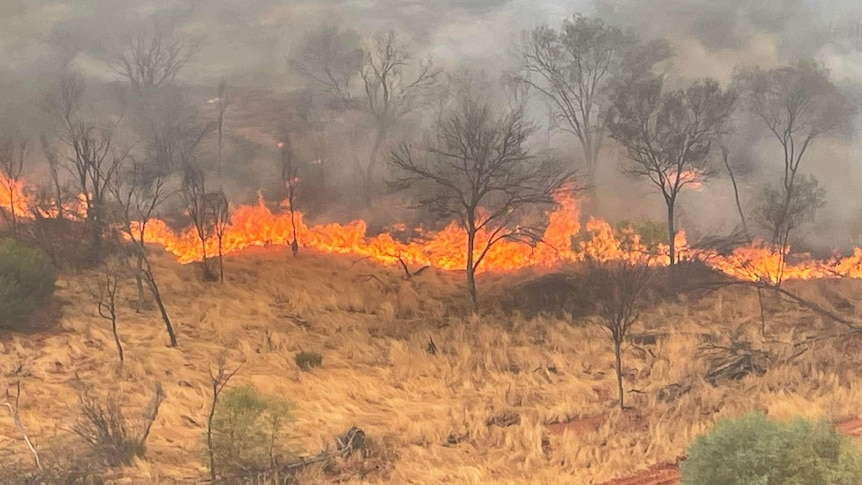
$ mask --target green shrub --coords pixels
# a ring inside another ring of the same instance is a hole
[[[862,475],[862,456],[854,445],[827,422],[814,422],[799,420],[788,424],[770,420],[760,413],[753,413],[733,420],[720,421],[711,432],[698,438],[689,449],[688,457],[681,465],[681,485],[722,485],[726,484],[743,485],[799,485],[818,484],[827,485],[848,485],[860,483]]]
[[[41,251],[27,247],[13,240],[1,240],[0,245],[0,328],[15,328],[24,324],[32,312],[45,302],[53,293],[58,274],[50,261]]]
[[[293,404],[277,398],[262,395],[252,386],[228,389],[219,397],[212,423],[212,450],[216,472],[219,476],[228,477],[271,469],[292,455],[289,439],[284,430],[284,425],[292,419]]]
[[[618,238],[625,244],[633,244],[633,235],[638,235],[641,243],[649,249],[652,250],[656,249],[659,244],[668,244],[668,230],[666,222],[644,221],[621,221],[613,225],[614,231]]]
[[[300,369],[304,371],[308,371],[312,368],[322,366],[322,357],[319,353],[313,352],[307,352],[303,351],[296,354],[295,359],[296,364]]]

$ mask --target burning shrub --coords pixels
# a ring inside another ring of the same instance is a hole
[[[56,269],[52,266],[48,258],[40,251],[24,246],[13,240],[2,240],[0,244],[0,327],[14,328],[23,325],[34,310],[43,304],[53,293],[57,275]]]
[[[276,469],[284,460],[292,455],[289,444],[289,438],[284,432],[284,425],[292,419],[293,404],[277,398],[262,395],[252,386],[228,389],[219,400],[212,421],[212,451],[216,473],[222,478]]]
[[[322,357],[319,353],[313,352],[307,352],[303,351],[296,354],[295,359],[296,364],[300,369],[304,371],[308,371],[313,368],[321,366],[322,362]]]
[[[681,463],[681,484],[703,485],[732,483],[739,484],[757,484],[761,483],[847,485],[858,483],[858,477],[862,476],[862,454],[829,423],[800,420],[787,424],[770,420],[760,413],[753,413],[737,419],[719,422],[711,432],[698,438],[690,448],[687,460]]]

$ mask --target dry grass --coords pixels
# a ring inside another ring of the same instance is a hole
[[[622,412],[612,405],[615,386],[610,339],[597,327],[548,318],[503,317],[500,312],[473,318],[458,317],[466,301],[459,293],[460,275],[430,271],[405,282],[401,270],[304,252],[294,260],[286,249],[261,248],[226,258],[226,284],[199,283],[194,267],[176,265],[167,255],[157,258],[157,275],[178,332],[179,349],[170,349],[157,313],[135,314],[132,303],[133,287],[128,285],[117,325],[127,353],[125,366],[119,368],[109,325],[99,318],[87,290],[87,274],[63,275],[57,295],[65,301],[59,331],[0,339],[0,374],[7,383],[22,380],[21,416],[37,448],[64,437],[78,413],[76,388],[82,383],[120,395],[132,410],[145,407],[155,381],[161,381],[167,396],[147,443],[147,456],[120,474],[136,483],[196,483],[207,477],[201,439],[208,408],[208,369],[226,349],[229,367],[243,359],[246,363],[230,385],[248,384],[297,403],[296,420],[289,429],[306,451],[316,453],[353,424],[363,428],[371,438],[389,444],[398,457],[391,469],[368,473],[364,481],[356,473],[347,483],[595,483],[632,472],[652,463],[675,459],[697,435],[708,429],[716,419],[762,408],[774,417],[821,416],[836,420],[862,414],[862,390],[858,377],[862,356],[856,343],[826,341],[787,363],[795,342],[832,324],[788,304],[771,301],[767,340],[760,339],[758,298],[752,290],[728,288],[703,297],[661,302],[644,315],[639,329],[668,334],[651,347],[631,345],[625,350],[626,381],[631,409]],[[707,363],[698,351],[709,335],[718,345],[743,338],[774,356],[767,374],[713,387],[702,379]],[[798,283],[793,290],[824,303],[853,301],[859,281]],[[30,458],[9,417],[0,414],[0,460],[28,464]],[[479,284],[491,294],[501,295],[528,275],[486,275]],[[550,433],[546,424],[590,417],[598,426],[573,427],[578,433]],[[303,373],[293,360],[299,350],[321,353],[323,366]],[[691,391],[672,402],[660,402],[657,391],[674,382],[691,386]],[[487,419],[501,412],[517,412],[521,423],[509,427],[487,426]],[[331,478],[318,468],[307,472],[304,483],[327,483]],[[430,336],[438,348],[435,356],[425,351]],[[464,438],[456,444],[446,444],[450,435]]]

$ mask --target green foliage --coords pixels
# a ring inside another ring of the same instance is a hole
[[[862,454],[846,437],[842,436],[828,422],[814,422],[799,420],[789,424],[769,420],[762,413],[753,413],[733,420],[720,421],[710,433],[700,436],[690,447],[687,459],[681,465],[681,485],[722,485],[726,484],[743,485],[804,485],[808,484],[847,485],[858,483],[862,473]]]
[[[307,352],[303,351],[296,354],[295,361],[298,367],[304,371],[308,371],[312,368],[321,366],[322,362],[322,357],[319,353],[313,352]]]
[[[655,250],[659,244],[667,245],[668,241],[668,231],[666,222],[646,221],[627,221],[623,220],[612,225],[613,232],[616,239],[620,242],[622,247],[626,249],[632,249],[636,239],[649,250]],[[573,248],[577,249],[583,244],[589,244],[594,236],[591,232],[584,230],[573,236],[571,244]]]
[[[644,221],[620,221],[613,226],[616,236],[626,244],[633,244],[635,235],[639,236],[640,243],[644,245],[651,250],[655,249],[659,244],[668,244],[668,230],[666,222]]]
[[[12,328],[19,327],[25,323],[32,312],[46,301],[53,293],[58,274],[50,261],[43,253],[38,250],[27,247],[13,240],[1,240],[0,245],[0,328]]]
[[[212,423],[212,449],[215,460],[216,473],[223,477],[245,473],[272,469],[283,459],[292,455],[288,437],[284,431],[284,425],[292,419],[293,404],[277,398],[262,395],[252,386],[228,389],[219,397]]]

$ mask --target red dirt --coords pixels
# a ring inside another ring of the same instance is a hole
[[[838,423],[837,422],[836,426],[839,432],[848,436],[854,437],[858,437],[862,436],[862,418],[852,418]]]
[[[561,435],[567,433],[576,434],[582,434],[596,431],[599,427],[602,421],[598,418],[577,418],[566,422],[552,423],[547,425],[548,430],[551,435]]]
[[[651,467],[636,474],[631,476],[612,480],[601,484],[602,485],[676,485],[680,477],[677,465],[672,463],[666,463],[651,466]]]
[[[672,463],[665,463],[652,466],[631,476],[610,480],[599,485],[676,485],[680,477],[677,465]],[[862,436],[862,418],[853,418],[836,423],[836,428],[843,434],[853,437],[858,437]]]

